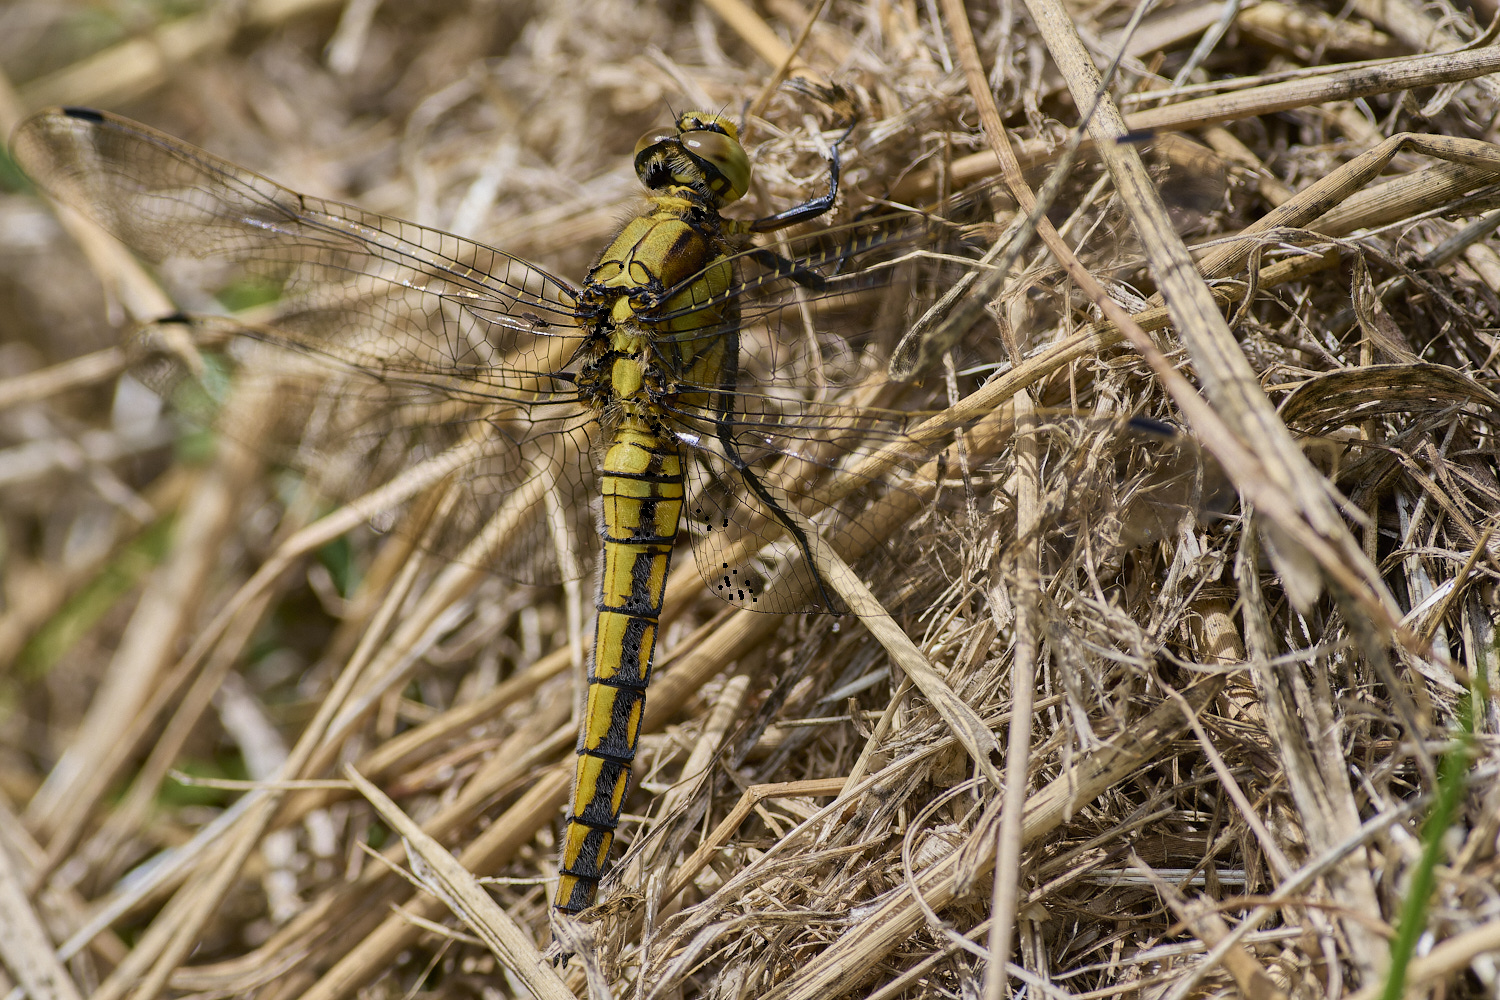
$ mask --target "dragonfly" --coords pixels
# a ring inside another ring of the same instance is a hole
[[[339,384],[325,434],[366,444],[357,462],[371,471],[482,438],[479,454],[460,474],[468,500],[449,531],[468,533],[524,484],[545,475],[565,498],[570,530],[586,531],[590,493],[602,509],[594,526],[602,538],[595,637],[554,907],[571,915],[592,906],[605,871],[630,781],[673,551],[685,525],[700,572],[716,594],[730,604],[772,612],[845,612],[813,564],[810,532],[852,530],[847,504],[809,500],[807,483],[869,449],[899,442],[911,415],[828,400],[828,385],[856,382],[869,371],[873,348],[848,335],[842,313],[903,302],[908,290],[875,262],[889,262],[927,233],[929,223],[904,212],[766,247],[754,240],[827,215],[839,197],[840,145],[828,150],[826,192],[775,214],[745,222],[720,213],[748,191],[752,171],[735,123],[718,113],[690,112],[640,138],[633,156],[647,205],[617,233],[580,282],[569,282],[528,261],[462,237],[299,193],[145,125],[92,109],[59,108],[32,115],[15,132],[12,155],[41,188],[87,214],[165,276],[187,267],[199,287],[257,287],[271,302],[272,319],[235,328],[244,337],[322,366]],[[569,575],[563,560],[542,557],[557,525],[537,514],[497,571],[530,583]]]

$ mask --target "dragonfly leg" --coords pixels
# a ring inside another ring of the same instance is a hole
[[[831,209],[836,201],[840,176],[840,161],[838,141],[830,147],[829,168],[829,188],[824,194],[770,216],[747,223],[746,231],[753,233],[767,233],[818,217]],[[846,131],[839,143],[850,134]]]
[[[767,274],[764,278],[787,277],[803,287],[813,291],[822,291],[828,287],[828,283],[823,276],[805,266],[800,262],[789,259],[764,248],[754,247],[745,252],[749,257],[766,270]]]
[[[814,559],[809,541],[801,519],[792,517],[773,495],[740,454],[727,422],[720,422],[718,435],[725,457],[741,476],[749,490],[761,501],[769,515],[784,528],[797,545],[817,586],[819,599],[824,608],[836,612],[841,606],[830,593]],[[730,397],[725,396],[726,405]]]

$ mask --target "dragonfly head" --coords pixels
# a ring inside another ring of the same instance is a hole
[[[648,189],[655,190],[670,186],[688,187],[710,196],[721,206],[737,200],[749,189],[750,163],[737,138],[737,128],[727,118],[707,112],[689,112],[680,116],[674,125],[650,130],[637,142],[634,161],[637,174]]]

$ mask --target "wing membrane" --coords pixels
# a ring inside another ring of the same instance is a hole
[[[303,359],[273,363],[287,423],[308,426],[298,465],[319,473],[333,495],[354,495],[420,461],[481,442],[475,457],[453,475],[463,494],[438,550],[450,556],[520,485],[546,469],[575,534],[592,534],[597,487],[591,452],[600,431],[574,389],[575,356],[584,340],[573,286],[514,256],[453,235],[298,193],[144,126],[98,112],[59,109],[26,120],[12,141],[18,162],[53,193],[88,212],[166,276],[188,277],[210,294],[248,284],[271,303],[258,321],[198,321],[192,335],[206,339],[249,338]],[[994,210],[988,193],[968,193],[932,213],[888,213],[738,255],[736,279],[717,301],[734,303],[722,329],[693,325],[685,336],[734,338],[739,365],[734,385],[669,385],[660,399],[661,412],[683,446],[691,487],[687,521],[700,570],[713,591],[732,603],[769,611],[843,611],[808,564],[805,531],[815,530],[877,564],[897,557],[865,513],[871,503],[935,504],[933,489],[910,482],[917,469],[941,478],[932,456],[952,442],[909,435],[908,427],[944,402],[931,388],[896,386],[883,378],[884,360],[911,318],[979,254],[967,241]],[[525,582],[544,582],[559,577],[550,529],[539,507],[498,569]],[[982,340],[960,362],[982,366],[999,360],[999,346]],[[893,459],[876,473],[853,473],[861,457],[879,449]],[[981,454],[966,489],[990,472]],[[158,369],[172,370],[169,351],[152,350]]]
[[[572,379],[564,370],[583,335],[573,316],[575,289],[537,267],[482,244],[331,201],[309,198],[147,127],[105,113],[64,109],[33,116],[17,129],[12,146],[17,161],[52,194],[86,212],[165,276],[209,294],[251,286],[259,298],[271,298],[255,322],[210,317],[166,323],[195,341],[219,345],[242,337],[278,348],[268,366],[277,381],[256,380],[241,391],[273,393],[284,424],[300,427],[316,416],[297,448],[298,463],[333,497],[356,497],[409,465],[479,440],[478,456],[453,474],[464,495],[434,549],[452,556],[519,483],[568,455],[557,476],[578,531],[591,532],[592,464],[588,461],[589,415],[578,408]],[[544,523],[519,527],[519,553],[495,568],[525,582],[550,582],[560,576]],[[132,339],[153,385],[169,389],[181,379],[183,366],[149,329]],[[226,432],[262,447],[259,431],[229,427]]]
[[[58,197],[86,211],[135,252],[167,273],[189,270],[210,293],[248,279],[280,304],[274,326],[288,346],[319,352],[380,377],[469,376],[496,396],[527,401],[569,391],[564,384],[535,385],[562,367],[557,361],[580,336],[574,317],[575,289],[536,266],[477,242],[335,202],[305,196],[149,128],[105,113],[68,109],[42,113],[21,124],[12,141],[17,162]]]

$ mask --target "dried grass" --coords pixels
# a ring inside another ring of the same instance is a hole
[[[1433,861],[1427,932],[1406,972],[1409,995],[1494,996],[1500,976],[1498,712],[1484,685],[1496,647],[1497,331],[1496,46],[1461,47],[1494,11],[1387,1],[1327,6],[1164,4],[1128,34],[1129,7],[1034,4],[982,10],[836,0],[813,23],[799,4],[376,3],[254,0],[159,21],[157,9],[16,2],[0,10],[0,126],[46,103],[99,104],[179,135],[299,189],[471,235],[574,276],[637,201],[625,151],[670,108],[766,109],[750,135],[761,209],[791,204],[823,183],[807,98],[768,89],[782,68],[848,85],[866,115],[845,149],[844,219],[887,197],[914,202],[969,185],[1007,161],[1013,204],[1056,190],[991,317],[970,334],[1011,366],[951,408],[933,433],[972,432],[927,471],[969,516],[899,489],[861,515],[887,561],[853,561],[852,585],[902,611],[873,631],[855,620],[726,612],[679,559],[615,878],[586,922],[553,925],[547,891],[570,774],[582,588],[517,588],[463,560],[442,565],[407,533],[358,529],[374,505],[326,512],[289,504],[285,475],[229,437],[205,460],[115,390],[123,328],[170,308],[133,261],[20,192],[0,197],[0,446],[5,706],[0,736],[0,963],[34,997],[457,995],[824,998],[1042,995],[1374,997],[1386,981],[1395,931]],[[1102,66],[1125,44],[1109,104],[1096,107],[1069,174],[1046,184]],[[1467,764],[1448,826],[1424,829],[1445,759]],[[326,564],[329,543],[349,531],[362,586],[342,596]],[[1123,426],[1134,414],[1185,422],[1204,452]],[[233,427],[275,423],[274,397],[244,393]],[[172,768],[260,783],[183,793]],[[1139,160],[1126,131],[1192,130]],[[553,931],[576,957],[557,972],[540,957]],[[1473,729],[1468,758],[1452,756],[1460,725]],[[987,73],[998,106],[975,105]]]

